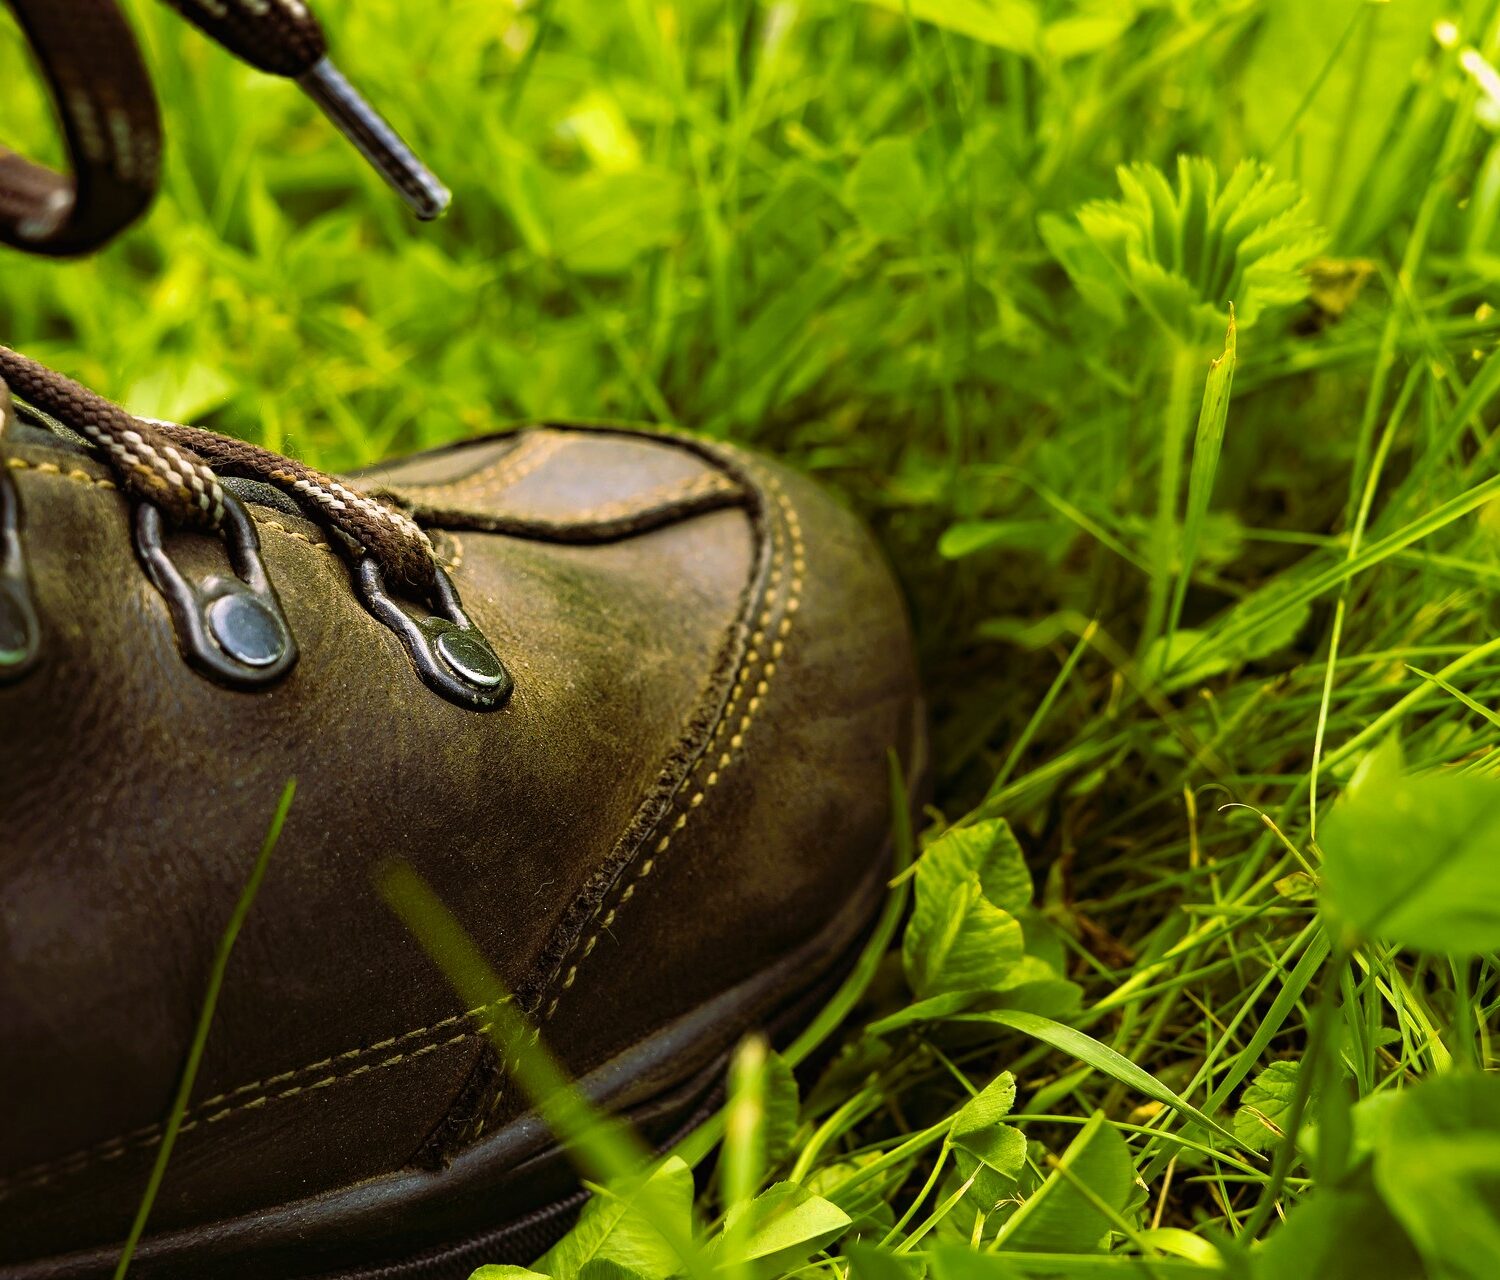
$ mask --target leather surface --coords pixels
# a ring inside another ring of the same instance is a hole
[[[297,776],[299,793],[256,907],[237,944],[191,1108],[151,1224],[161,1231],[228,1219],[414,1166],[445,1164],[518,1110],[480,1027],[377,896],[371,874],[385,858],[406,858],[444,898],[575,1074],[586,1073],[767,966],[824,927],[885,842],[886,750],[908,751],[916,689],[903,611],[887,574],[856,522],[804,480],[747,454],[609,429],[536,428],[391,465],[359,482],[385,487],[423,516],[469,611],[516,677],[511,703],[487,715],[461,709],[423,687],[398,641],[358,603],[346,564],[315,525],[267,508],[251,507],[302,658],[283,684],[254,694],[218,688],[184,665],[163,604],[135,561],[125,503],[86,457],[29,445],[12,453],[44,646],[42,666],[0,697],[0,1097],[0,1262],[28,1259],[120,1239],[145,1180],[216,946],[286,777]],[[219,569],[222,551],[206,537],[175,537],[170,548],[185,568]]]

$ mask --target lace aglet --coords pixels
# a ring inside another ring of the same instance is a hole
[[[438,217],[450,203],[451,193],[422,162],[383,117],[355,89],[326,56],[296,80],[299,85],[400,196],[418,218],[425,221]]]

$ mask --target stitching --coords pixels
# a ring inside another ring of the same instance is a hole
[[[723,753],[698,794],[691,800],[689,811],[700,806],[744,741],[744,736],[761,704],[784,650],[793,615],[799,607],[806,567],[805,546],[799,519],[774,474],[762,473],[791,531],[793,546],[792,594],[755,691],[732,738],[730,752]],[[729,724],[746,687],[746,674],[759,659],[784,576],[785,546],[772,529],[770,536],[775,546],[763,595],[764,605],[756,620],[749,644],[735,671],[730,696],[697,762],[679,786],[683,791],[691,785]],[[620,908],[636,893],[636,882],[653,873],[656,857],[668,847],[671,837],[687,823],[688,812],[680,814],[669,836],[658,842],[652,856],[643,863],[584,948],[583,954],[570,969],[563,989],[571,988],[579,964],[593,951],[602,933],[612,926]],[[503,1076],[482,1114],[458,1136],[458,1146],[470,1145],[481,1137],[508,1095]],[[559,997],[553,999],[531,1030],[529,1042],[539,1043],[543,1026],[556,1011]],[[676,483],[689,491],[719,483],[720,472]],[[684,432],[659,427],[653,434],[658,439],[693,441],[693,437]],[[726,490],[744,493],[744,485],[732,477],[722,477]],[[577,937],[559,961],[559,970],[580,947]],[[598,918],[607,898],[605,894],[579,932]],[[518,1066],[518,1059],[500,1063],[513,1075]],[[556,980],[556,974],[538,999],[538,1006]],[[655,830],[672,814],[670,808],[660,820]]]
[[[529,1040],[534,1044],[540,1039],[542,1027],[554,1017],[564,993],[573,987],[579,969],[641,884],[655,869],[657,860],[667,853],[672,843],[719,782],[725,770],[736,761],[782,661],[804,591],[806,568],[806,544],[798,515],[774,474],[765,473],[765,480],[787,525],[791,544],[791,578],[782,617],[773,634],[769,631],[785,570],[785,545],[779,545],[773,554],[766,601],[758,617],[724,712],[691,774],[684,780],[683,791],[689,790],[732,722],[735,726],[726,749],[722,749],[707,776],[637,868],[612,907],[601,917],[607,897],[600,901],[588,923],[600,922],[581,947],[577,940],[563,957],[563,964],[572,960],[558,989],[538,1019]],[[502,1083],[469,1140],[480,1137],[509,1093]],[[769,635],[770,645],[752,692],[736,722],[735,716],[749,683],[748,674],[761,659]],[[506,1066],[512,1075],[519,1063],[513,1060]]]
[[[326,541],[313,538],[306,534],[287,527],[272,518],[252,517],[261,527],[279,532],[291,538],[298,540],[323,551],[338,559],[338,552],[331,544]]]
[[[602,521],[651,510],[705,494],[736,491],[738,487],[731,479],[720,472],[711,471],[690,479],[661,486],[642,495],[623,499],[586,509],[569,518],[577,522]]]
[[[65,470],[56,463],[35,463],[19,458],[6,458],[7,467],[16,470],[32,470],[42,474],[56,475],[69,480],[108,490],[117,490],[118,486],[111,480],[93,475],[80,469]]]
[[[456,572],[462,565],[465,552],[464,545],[457,532],[448,529],[445,534],[452,547],[451,558],[445,565],[450,572]]]
[[[754,687],[728,743],[665,835],[661,836],[620,895],[582,947],[582,953],[569,967],[558,991],[540,1018],[544,1024],[554,1015],[564,992],[572,988],[582,963],[593,952],[601,935],[613,925],[619,912],[633,896],[639,883],[654,872],[656,860],[665,854],[694,811],[700,808],[727,768],[736,760],[778,669],[800,605],[806,571],[805,542],[798,516],[776,477],[768,474],[766,480],[791,534],[791,579],[783,616],[773,637]],[[692,774],[685,780],[684,789],[688,789],[708,762],[735,713],[749,683],[746,673],[760,660],[785,567],[784,549],[779,546],[773,558],[767,601],[759,617],[725,711]],[[602,899],[590,922],[597,920],[605,904]],[[564,958],[567,962],[579,948],[577,941]]]
[[[336,1071],[312,1083],[271,1092],[274,1087],[311,1072],[352,1062],[481,1016],[499,1006],[504,1000],[447,1017],[435,1023],[273,1075],[194,1103],[178,1132],[184,1133],[260,1107],[413,1059],[490,1031],[493,1024],[486,1022],[445,1039],[345,1071]],[[117,1159],[134,1149],[146,1149],[160,1144],[165,1126],[158,1121],[58,1159],[26,1168],[0,1181],[0,1200],[16,1191],[37,1186],[81,1171],[91,1164]],[[246,1101],[235,1100],[264,1090]]]
[[[118,491],[118,485],[108,478],[98,477],[80,469],[65,469],[55,463],[45,462],[39,463],[15,457],[5,459],[6,465],[13,470],[30,470],[39,474],[50,475],[107,491]],[[292,529],[269,517],[252,516],[256,524],[266,529],[272,530],[328,553],[336,559],[340,558],[338,550],[327,541],[314,538],[300,531]],[[457,571],[463,560],[463,544],[456,534],[449,531],[448,535],[454,546],[452,560],[438,560],[449,571]]]
[[[522,456],[509,455],[477,477],[468,477],[468,483],[480,482],[478,488],[467,496],[476,499],[494,497],[538,470],[543,463],[556,455],[569,440],[565,435],[549,434],[526,437],[527,441],[536,440],[536,445],[521,450]],[[507,462],[513,464],[508,467],[501,465]]]
[[[473,488],[475,492],[463,494],[468,498],[490,498],[535,471],[543,462],[555,454],[567,440],[566,436],[554,433],[534,433],[523,436],[520,443],[486,468],[460,479],[436,484],[416,484],[396,487],[421,490],[424,496]]]
[[[561,990],[571,989],[579,967],[655,865],[741,749],[780,663],[805,584],[805,541],[797,514],[775,475],[766,474],[765,478],[792,537],[792,574],[789,597],[755,687],[726,749],[667,833],[657,843],[583,947],[582,955],[570,966]],[[493,1030],[488,1021],[447,1039],[276,1093],[265,1093],[203,1116],[208,1108],[322,1068],[362,1057],[476,1017],[493,1006],[482,1006],[374,1044],[365,1046],[245,1085],[193,1105],[194,1117],[181,1125],[178,1132],[186,1132],[250,1110],[430,1053]],[[0,1179],[0,1198],[81,1171],[92,1163],[116,1159],[135,1147],[147,1148],[159,1144],[163,1126],[154,1123],[69,1156]],[[785,547],[779,546],[774,553],[767,598],[736,676],[729,700],[703,754],[684,784],[689,785],[698,776],[734,715],[747,684],[747,673],[760,658],[785,570]],[[569,439],[564,435],[546,435],[531,452],[528,465],[507,476],[504,464],[517,461],[513,452],[479,475],[489,478],[490,492],[503,475],[511,484],[532,471]],[[108,490],[118,488],[112,481],[79,470],[64,471],[55,464],[6,459],[13,469],[30,469]],[[257,523],[337,555],[335,547],[265,518]],[[714,472],[683,485],[683,498],[701,489],[711,491],[728,482]],[[450,531],[455,549],[450,567],[455,569],[463,562],[463,543]],[[554,997],[540,1020],[546,1023],[555,1013],[561,996]],[[462,481],[421,488],[452,489],[480,477],[467,477]],[[492,1116],[506,1092],[502,1088],[490,1106]],[[662,430],[659,435],[673,439],[683,433]],[[599,919],[604,903],[602,899],[591,920]],[[580,949],[576,940],[565,959]],[[531,1035],[534,1042],[540,1037],[540,1026]]]

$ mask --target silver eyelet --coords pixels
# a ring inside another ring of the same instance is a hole
[[[260,689],[281,679],[298,660],[297,646],[261,557],[258,534],[247,511],[238,499],[225,491],[222,535],[234,576],[216,574],[191,582],[168,555],[162,543],[163,519],[156,506],[144,502],[136,509],[135,546],[150,578],[168,605],[181,650],[189,664],[206,676],[235,688]]]
[[[480,630],[470,620],[449,577],[435,564],[434,613],[418,618],[407,612],[388,592],[378,564],[366,554],[356,564],[355,581],[366,606],[378,620],[395,632],[410,656],[422,681],[435,692],[461,705],[479,710],[491,710],[504,704],[513,689],[513,679]]]

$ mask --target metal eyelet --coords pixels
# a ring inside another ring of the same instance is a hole
[[[299,651],[261,557],[259,539],[254,524],[241,502],[225,491],[222,536],[235,577],[213,574],[197,582],[190,581],[167,554],[162,542],[163,518],[157,507],[145,502],[136,509],[135,546],[150,578],[167,603],[184,657],[200,673],[235,688],[258,689],[280,680],[296,662]]]
[[[435,692],[461,705],[480,710],[494,709],[504,703],[513,689],[513,679],[484,636],[466,614],[452,582],[436,564],[435,601],[438,612],[422,618],[413,617],[388,593],[379,566],[367,554],[356,564],[355,581],[367,608],[378,620],[395,632],[408,652],[422,681]]]
[[[0,682],[17,681],[34,667],[39,651],[40,629],[31,597],[21,539],[21,510],[17,487],[4,458],[0,456]]]

